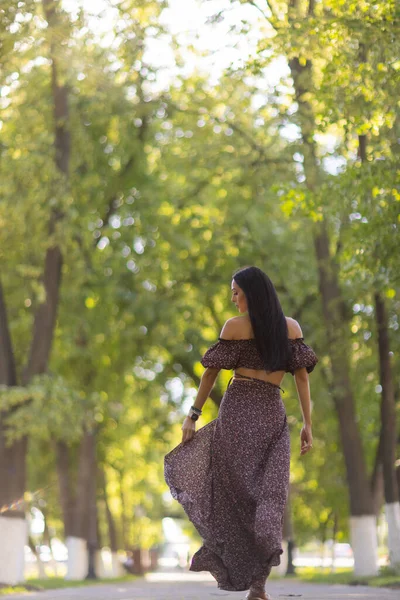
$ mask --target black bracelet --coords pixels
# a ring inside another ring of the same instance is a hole
[[[191,410],[200,416],[201,414],[202,416],[202,410],[197,408],[193,406],[189,409]]]

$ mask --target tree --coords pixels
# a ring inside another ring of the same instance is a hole
[[[366,3],[361,5],[349,2],[339,7],[333,2],[326,7],[311,1],[306,3],[295,0],[288,3],[270,2],[265,8],[265,16],[275,31],[274,46],[276,52],[286,56],[292,79],[297,110],[291,120],[298,126],[300,137],[299,149],[302,153],[305,182],[296,198],[311,215],[315,215],[314,244],[318,267],[320,291],[331,365],[332,383],[332,392],[339,421],[347,472],[350,497],[352,543],[355,556],[355,569],[357,574],[375,574],[377,568],[375,522],[373,503],[361,437],[356,418],[354,397],[351,381],[350,349],[348,343],[349,316],[341,282],[338,258],[332,239],[334,228],[329,215],[334,212],[341,214],[341,207],[335,206],[327,209],[323,196],[325,175],[321,167],[320,150],[316,136],[327,129],[326,125],[331,122],[329,110],[333,102],[327,103],[325,98],[332,97],[332,78],[325,81],[324,76],[332,75],[331,67],[326,59],[338,38],[337,32],[340,27],[346,28],[346,40],[351,36],[354,45],[347,49],[347,64],[359,60],[358,40],[366,35],[380,37],[384,30],[393,31],[393,3],[379,5],[379,14],[375,17]],[[346,118],[353,97],[345,96],[347,114],[339,113],[340,104],[333,110],[336,117]],[[361,127],[360,120],[354,125],[349,119],[346,124],[346,131],[357,135],[357,128]],[[344,55],[344,47],[341,43],[333,55],[337,62]],[[346,95],[346,88],[340,85],[333,88]],[[254,2],[249,3],[263,12],[264,8]],[[265,47],[261,45],[260,58]],[[381,18],[387,19],[382,26]]]
[[[34,375],[44,373],[47,369],[53,338],[60,286],[62,258],[60,247],[55,239],[57,223],[60,217],[59,210],[52,208],[49,212],[49,239],[44,261],[43,274],[44,300],[38,304],[32,326],[32,339],[27,364],[21,375],[22,382],[27,385]],[[5,438],[7,426],[4,422],[8,416],[3,414],[0,446],[2,449],[0,470],[4,477],[0,500],[0,505],[7,505],[23,497],[26,486],[25,464],[27,447],[27,437],[20,439],[10,447],[6,448]],[[69,163],[69,144],[66,90],[58,81],[56,58],[52,55],[52,71],[55,138],[54,147],[56,168],[61,179],[68,177]],[[23,578],[20,566],[24,564],[19,557],[23,552],[26,525],[23,511],[18,511],[17,518],[10,521],[10,516],[6,511],[0,519],[0,527],[9,530],[7,535],[11,549],[7,559],[3,561],[5,571],[0,577],[7,583],[15,583]],[[4,336],[0,342],[6,366],[6,372],[2,374],[2,383],[9,387],[16,386],[16,367],[4,302],[2,298],[2,328]],[[50,29],[54,24],[55,12],[53,7],[45,0],[43,4]]]

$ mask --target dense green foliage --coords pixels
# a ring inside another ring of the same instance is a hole
[[[55,41],[61,76],[69,91],[71,166],[68,184],[54,167],[49,41],[40,2],[5,2],[0,9],[0,247],[1,273],[18,370],[23,371],[30,340],[34,307],[43,301],[42,273],[45,251],[55,240],[62,248],[64,259],[59,310],[49,372],[26,387],[0,390],[0,409],[14,408],[7,420],[10,440],[30,435],[29,489],[44,489],[48,519],[60,533],[61,521],[52,448],[55,440],[65,441],[75,452],[85,427],[98,432],[98,459],[106,471],[111,510],[119,520],[119,544],[150,546],[159,542],[161,517],[179,512],[165,498],[162,457],[179,439],[181,417],[194,395],[202,372],[199,357],[216,339],[225,320],[235,314],[230,303],[231,273],[238,267],[255,263],[269,274],[279,293],[285,313],[299,320],[305,337],[320,356],[320,364],[311,378],[315,439],[313,454],[299,458],[300,411],[289,374],[283,385],[293,440],[292,480],[294,524],[298,542],[331,534],[333,516],[337,515],[340,537],[347,534],[346,476],[331,392],[333,381],[322,315],[312,237],[313,228],[324,216],[329,228],[349,320],[343,344],[351,347],[351,375],[368,467],[372,472],[380,429],[378,360],[373,303],[375,290],[384,293],[389,313],[394,367],[399,367],[400,266],[398,257],[400,216],[399,155],[400,40],[395,2],[316,1],[314,13],[305,19],[308,3],[300,2],[297,16],[289,14],[286,2],[231,2],[257,12],[267,31],[250,61],[227,69],[216,83],[197,71],[176,74],[166,87],[157,85],[160,70],[147,61],[146,50],[164,31],[161,1],[118,2],[113,42],[94,33],[85,10],[75,14],[63,10]],[[319,132],[315,140],[320,167],[318,187],[312,191],[304,180],[304,144],[299,135],[298,105],[288,70],[284,70],[278,85],[265,85],[275,60],[299,57],[303,67],[312,59],[314,68],[313,91],[306,99],[312,106]],[[47,224],[54,206],[64,214],[55,232],[49,238]],[[357,153],[360,136],[367,136],[367,161],[362,165]],[[221,396],[229,376],[223,371],[215,387]],[[218,411],[210,401],[204,417],[213,419]],[[236,35],[247,36],[248,25],[244,22]],[[394,368],[396,390],[400,384],[399,368]],[[180,45],[171,40],[178,62]],[[101,531],[107,536],[102,510]]]

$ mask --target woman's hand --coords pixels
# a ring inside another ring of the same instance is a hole
[[[181,428],[183,432],[182,438],[182,442],[184,443],[192,439],[194,436],[196,428],[195,423],[190,417],[186,417]]]
[[[304,424],[301,431],[300,435],[301,441],[301,452],[300,450],[301,456],[305,454],[312,448],[313,444],[313,439],[311,425]]]

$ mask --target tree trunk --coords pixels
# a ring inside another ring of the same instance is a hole
[[[89,478],[87,482],[88,492],[88,508],[87,512],[88,516],[88,531],[87,536],[88,558],[88,572],[85,579],[97,579],[96,568],[96,559],[99,549],[98,526],[97,491],[97,472],[96,449],[96,440],[94,434],[89,434],[88,455],[88,460],[90,468]]]
[[[131,538],[128,531],[129,525],[126,513],[126,505],[124,489],[124,481],[123,472],[121,471],[119,472],[120,478],[120,491],[121,513],[121,522],[122,528],[121,526],[122,536],[122,542],[124,550],[128,550],[128,540]]]
[[[24,462],[25,443],[22,441],[15,443],[10,447],[6,447],[4,420],[7,414],[1,413],[0,418],[0,509],[2,517],[15,516],[23,517],[23,511],[22,507],[12,513],[6,509],[8,507],[22,498],[25,490],[25,460]],[[15,361],[11,338],[9,330],[7,311],[1,281],[0,282],[0,384],[10,387],[17,385],[17,381]]]
[[[72,535],[73,523],[75,500],[69,467],[69,449],[67,443],[60,441],[54,443],[56,458],[56,466],[58,479],[59,493],[59,497],[63,515],[64,529],[64,536],[67,538]]]
[[[116,578],[124,575],[124,571],[118,556],[118,535],[116,523],[109,504],[108,498],[106,472],[103,466],[100,471],[100,481],[105,507],[106,517],[108,528],[109,543],[112,560],[112,570],[111,577]]]
[[[1,413],[0,419],[0,540],[7,540],[7,544],[0,544],[0,583],[14,585],[24,580],[24,546],[27,541],[27,525],[25,519],[24,498],[26,475],[26,461],[27,439],[23,438],[7,447],[5,438],[6,428],[5,423],[6,413]],[[0,384],[10,387],[17,384],[15,359],[9,330],[7,314],[2,285],[0,281]]]
[[[343,322],[344,314],[343,300],[340,291],[335,267],[332,262],[329,252],[329,241],[327,231],[323,223],[315,240],[315,247],[318,263],[320,290],[323,308],[323,312],[330,352],[331,364],[334,382],[333,391],[335,406],[339,419],[341,439],[343,448],[350,494],[350,510],[353,517],[373,514],[373,505],[360,434],[357,426],[353,394],[351,389],[349,373],[349,359],[347,349],[347,323]]]
[[[14,511],[2,511],[0,519],[0,539],[7,539],[7,548],[4,544],[0,553],[0,582],[14,584],[23,580],[24,562],[24,546],[26,542],[27,530],[23,506],[23,498],[26,487],[26,463],[27,439],[23,439],[6,449],[4,438],[4,419],[5,415],[1,415],[0,432],[0,473],[1,477],[0,506],[6,507],[16,504]],[[44,373],[47,369],[52,344],[58,304],[61,277],[62,259],[61,251],[56,244],[48,248],[45,259],[43,280],[46,296],[45,303],[37,307],[34,319],[32,341],[26,368],[23,370],[22,383],[27,386],[34,375]],[[67,89],[58,83],[55,46],[53,40],[50,45],[50,56],[52,63],[52,85],[55,126],[55,162],[61,174],[68,178],[70,151],[68,124]],[[0,284],[0,382],[8,386],[16,385],[16,369],[8,326],[2,289]],[[59,0],[42,0],[45,16],[48,22],[49,31],[52,36],[58,25],[57,11]],[[56,221],[60,218],[60,214],[53,210],[50,217],[49,228],[50,236],[55,232]]]
[[[58,578],[58,565],[53,552],[52,538],[52,534],[49,527],[48,522],[47,513],[41,506],[41,511],[43,515],[44,519],[44,523],[43,542],[46,546],[47,544],[50,549],[51,561],[51,567],[53,568],[54,576]]]
[[[17,384],[16,367],[11,338],[9,330],[7,312],[1,281],[0,282],[0,382],[2,385],[13,386]]]
[[[384,300],[379,292],[374,294],[375,306],[375,312],[378,336],[379,367],[381,388],[381,431],[377,455],[376,468],[378,474],[382,473],[385,502],[385,511],[388,528],[388,546],[390,563],[392,567],[396,568],[400,567],[400,513],[399,492],[396,477],[395,467],[396,451],[396,407],[390,357],[390,345],[388,327],[388,319]],[[367,161],[367,139],[365,135],[359,135],[359,156],[363,164]],[[361,43],[360,50],[360,61],[367,62],[367,51],[365,45]]]
[[[294,558],[294,548],[295,550],[294,533],[292,516],[291,495],[290,489],[285,509],[284,516],[283,533],[283,537],[287,543],[287,566],[285,575],[287,576],[295,574],[295,567],[293,562]]]
[[[98,489],[96,507],[96,532],[97,538],[96,545],[97,549],[95,555],[95,573],[99,579],[103,579],[107,577],[114,577],[112,569],[107,571],[104,561],[103,554],[102,550],[104,545],[101,533],[100,526],[100,516],[99,505],[98,503],[100,499],[99,496],[100,489]],[[99,480],[100,471],[98,471],[97,475]]]
[[[378,570],[377,556],[376,519],[374,513],[373,500],[368,478],[361,438],[356,419],[354,399],[350,383],[350,367],[348,348],[345,305],[339,284],[338,267],[330,252],[330,242],[326,222],[324,220],[315,226],[314,241],[315,253],[317,260],[321,300],[334,381],[333,398],[339,421],[340,432],[346,467],[350,499],[350,526],[355,565],[355,574],[360,575],[376,575]],[[318,189],[319,173],[314,135],[316,128],[314,112],[307,95],[313,91],[312,70],[311,60],[301,61],[297,56],[288,61],[294,84],[296,100],[299,106],[298,115],[302,136],[306,184],[312,194]],[[289,21],[292,22],[292,15],[298,17],[298,0],[289,0]]]
[[[33,335],[29,359],[23,375],[23,384],[28,384],[34,375],[41,374],[46,371],[49,359],[56,319],[56,315],[59,298],[59,291],[61,280],[62,257],[60,249],[56,246],[48,249],[46,255],[43,282],[46,293],[46,301],[38,307],[34,320]],[[50,236],[52,232],[50,229]]]
[[[381,392],[382,456],[385,502],[385,510],[388,527],[388,539],[389,555],[391,566],[398,568],[400,564],[400,513],[399,494],[395,469],[396,451],[396,412],[393,381],[390,357],[390,345],[388,327],[388,318],[385,303],[380,293],[375,293],[375,307],[378,337]]]
[[[68,98],[68,88],[60,82],[58,60],[62,47],[60,41],[60,25],[59,12],[61,8],[60,0],[42,0],[43,11],[48,24],[49,55],[51,62],[51,81],[53,105],[54,129],[54,159],[58,170],[68,185],[71,147],[70,143]],[[62,254],[58,245],[52,245],[47,250],[45,264],[44,283],[46,291],[46,303],[39,307],[35,318],[33,339],[28,363],[25,373],[25,377],[28,381],[31,375],[44,372],[47,366],[56,318],[62,269]],[[67,492],[66,498],[62,497],[65,531],[73,527],[70,514],[71,508],[71,489],[65,490],[68,483],[68,469],[62,474],[63,460],[68,462],[68,454],[67,449],[60,446],[57,450],[57,463],[60,491]],[[61,210],[54,208],[51,213],[49,228],[50,237],[55,233],[57,223],[62,216]]]
[[[47,369],[53,338],[59,299],[59,293],[61,281],[62,257],[61,251],[58,245],[52,245],[47,250],[45,260],[43,282],[46,294],[45,302],[38,306],[34,319],[33,334],[29,358],[23,376],[24,384],[28,383],[34,375],[44,373]],[[58,78],[57,55],[55,41],[55,31],[59,29],[59,20],[56,11],[60,9],[59,0],[42,0],[44,12],[48,25],[50,40],[50,48],[54,125],[54,137],[55,163],[61,175],[68,181],[70,157],[70,144],[68,102],[67,88],[59,83]],[[53,209],[50,216],[49,227],[49,237],[55,233],[56,224],[61,216],[60,211]]]
[[[383,438],[382,424],[381,427],[380,438],[376,452],[373,471],[371,477],[371,490],[373,498],[374,510],[375,515],[378,517],[381,511],[384,501],[384,484],[383,480],[382,457],[382,436]]]
[[[117,534],[117,530],[114,517],[113,516],[109,505],[107,488],[107,484],[106,475],[104,467],[101,467],[99,471],[100,485],[103,497],[105,507],[107,524],[108,525],[109,545],[111,552],[117,552],[118,548]]]
[[[28,536],[28,544],[30,549],[32,553],[35,557],[36,558],[38,573],[37,571],[38,577],[39,579],[43,579],[47,578],[47,575],[45,569],[45,565],[41,559],[40,554],[31,536]]]
[[[94,570],[93,563],[89,564],[89,559],[93,557],[88,555],[88,542],[90,533],[90,543],[94,546],[96,535],[93,531],[92,517],[91,513],[93,509],[93,488],[96,484],[96,443],[95,434],[91,432],[85,431],[80,446],[76,497],[70,534],[67,539],[68,555],[67,579],[74,580],[83,580],[88,574],[89,566],[93,577]]]

